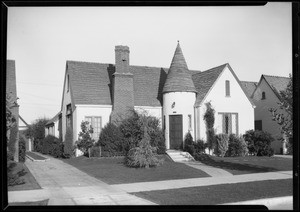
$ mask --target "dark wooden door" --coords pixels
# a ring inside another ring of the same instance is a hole
[[[170,145],[170,149],[178,149],[180,148],[183,141],[182,124],[182,115],[170,115],[169,118],[169,127]]]

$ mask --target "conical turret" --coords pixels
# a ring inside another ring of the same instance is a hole
[[[184,57],[180,46],[179,42],[178,42],[173,58],[171,64],[163,89],[163,93],[172,92],[195,92],[196,94],[196,91],[191,75],[190,71],[189,71]]]

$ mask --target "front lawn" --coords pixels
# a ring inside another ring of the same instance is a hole
[[[160,205],[212,205],[228,203],[266,198],[288,196],[293,196],[293,179],[285,179],[283,180],[272,180],[252,182],[230,184],[226,184],[207,186],[185,188],[153,191],[130,193],[137,196],[151,201]]]
[[[293,171],[293,164],[292,159],[287,158],[273,157],[265,157],[261,156],[261,157],[256,156],[236,157],[222,157],[210,156],[206,156],[204,160],[201,160],[202,163],[211,166],[223,169],[235,175],[243,174],[258,173],[264,172],[287,171]]]
[[[34,177],[24,163],[14,163],[17,165],[13,168],[13,172],[16,173],[21,173],[20,179],[24,181],[24,183],[19,185],[9,186],[8,187],[8,191],[13,191],[26,190],[41,189],[40,185],[39,185]],[[22,169],[24,169],[23,173],[22,170]]]
[[[124,158],[89,158],[82,156],[79,157],[70,159],[61,159],[65,162],[96,178],[105,182],[109,184],[118,184],[129,183],[144,182],[166,180],[191,178],[210,177],[209,175],[202,171],[188,166],[184,164],[180,163],[176,163],[172,161],[167,157],[163,155],[164,161],[163,165],[156,167],[147,169],[143,168],[129,168],[123,164]]]

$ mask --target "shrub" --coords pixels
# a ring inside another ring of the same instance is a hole
[[[224,157],[225,154],[228,149],[228,142],[229,138],[227,134],[220,134],[216,135],[216,146],[214,150],[214,153],[219,156]]]
[[[189,153],[193,156],[195,153],[195,149],[192,135],[191,135],[189,131],[185,136],[184,145],[184,149],[183,147],[184,151],[185,151]]]
[[[23,136],[20,135],[19,140],[19,162],[25,162],[26,154],[26,142]]]
[[[275,141],[274,140],[274,138],[268,132],[257,130],[248,130],[243,136],[247,144],[249,152],[249,154],[251,154],[259,156],[270,156],[274,154],[274,150],[271,147],[271,142]]]
[[[7,182],[8,186],[13,186],[23,184],[25,183],[23,179],[19,178],[22,176],[26,174],[24,169],[22,169],[16,173],[14,170],[14,169],[17,165],[17,163],[10,161],[8,162],[7,163]]]
[[[211,103],[210,102],[206,102],[208,103],[205,103],[206,107],[206,111],[203,117],[204,121],[205,119],[206,127],[206,131],[208,147],[211,149],[215,149],[216,144],[215,135],[214,125],[215,119],[215,111],[212,107]]]
[[[42,152],[42,150],[43,140],[41,139],[34,139],[34,150],[38,152]]]
[[[143,167],[148,168],[153,166],[157,166],[161,164],[163,160],[159,160],[156,156],[155,153],[157,149],[157,147],[152,147],[150,144],[150,137],[148,133],[147,134],[147,129],[144,129],[144,138],[139,142],[138,146],[133,148],[129,150],[126,159],[126,165],[130,167]]]
[[[150,145],[154,147],[158,147],[157,151],[160,155],[165,153],[165,140],[163,131],[161,130],[159,125],[160,121],[156,117],[150,116],[145,113],[143,113],[139,114],[137,111],[133,110],[131,116],[125,119],[124,119],[120,125],[120,131],[122,132],[123,136],[123,143],[122,141],[124,151],[127,152],[131,149],[138,146],[139,143],[143,137],[144,133],[145,128],[146,129],[148,134],[149,134],[150,140]],[[146,128],[143,127],[146,126]]]
[[[201,153],[205,152],[205,150],[207,147],[207,142],[206,144],[203,140],[199,139],[194,143],[195,152],[197,153]]]
[[[89,157],[100,157],[100,147],[98,146],[94,146],[90,148],[89,151]]]
[[[247,155],[248,151],[247,145],[243,137],[244,136],[237,136],[233,134],[232,133],[229,137],[229,142],[228,151],[226,152],[226,156],[230,156],[232,157],[239,156],[243,156]]]
[[[45,139],[42,142],[42,153],[44,154],[48,154],[53,156],[54,157],[62,157],[63,153],[63,145],[61,141],[57,138],[56,137],[51,135],[47,135]]]
[[[88,124],[90,124],[86,121],[82,121],[81,124],[81,132],[79,134],[79,139],[76,143],[77,146],[84,154],[86,157],[88,154],[88,149],[92,147],[94,144],[94,139],[92,139],[91,135],[93,132],[93,131],[92,127],[88,127]]]
[[[123,150],[122,142],[123,138],[123,135],[120,130],[116,125],[112,123],[108,123],[102,130],[99,137],[99,141],[95,144],[98,146],[102,146],[101,147],[103,151],[112,153],[119,152]]]
[[[66,130],[66,132],[64,144],[64,151],[63,153],[64,157],[69,158],[73,156],[74,156],[74,148],[75,150],[73,143],[73,132],[72,128],[68,127]]]

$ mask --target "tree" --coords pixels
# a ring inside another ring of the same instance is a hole
[[[93,134],[93,129],[90,125],[89,127],[89,122],[85,121],[82,121],[81,124],[81,132],[79,134],[79,138],[77,142],[76,140],[77,147],[83,152],[85,156],[88,155],[88,149],[92,147],[93,146],[95,141],[91,136],[92,132]]]
[[[214,149],[215,147],[215,132],[213,127],[214,127],[215,118],[214,113],[215,115],[215,111],[212,107],[211,103],[210,102],[206,102],[208,103],[205,103],[206,107],[207,108],[203,118],[205,120],[206,126],[207,132],[206,130],[207,136],[207,140],[209,149]]]
[[[292,146],[293,134],[293,88],[292,75],[290,75],[290,80],[288,84],[286,89],[280,92],[280,102],[277,103],[279,108],[282,110],[281,112],[278,111],[278,107],[277,109],[273,108],[269,108],[270,113],[271,112],[272,116],[272,120],[276,122],[279,126],[282,134],[287,137],[290,145]],[[282,113],[282,111],[285,111],[285,113]],[[284,140],[284,138],[281,139]]]
[[[14,114],[13,116],[13,108],[19,105],[17,103],[17,98],[13,98],[11,94],[6,94],[6,126],[7,146],[7,159],[9,160],[13,160],[15,157],[15,159],[17,162],[16,158],[19,155],[15,155],[16,149],[16,142],[18,130],[18,126],[16,126],[17,118]]]
[[[34,141],[34,145],[35,151],[38,147],[38,146],[42,140],[43,139],[45,138],[45,126],[49,119],[45,118],[38,118],[30,125],[29,125],[28,129],[24,131],[25,136],[30,138]]]

